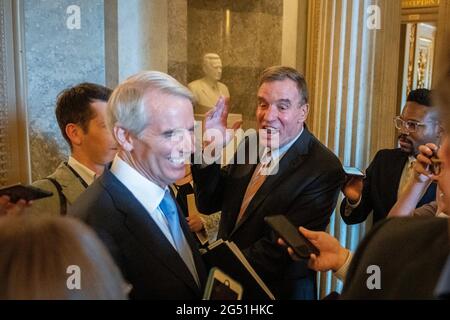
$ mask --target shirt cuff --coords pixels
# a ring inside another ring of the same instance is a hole
[[[338,279],[344,282],[346,278],[349,267],[353,258],[353,253],[350,251],[348,251],[349,253],[345,262],[334,274]]]
[[[344,212],[345,217],[346,216],[350,216],[351,213],[353,209],[357,208],[360,204],[362,199],[362,197],[360,197],[356,204],[352,204],[348,199],[349,198],[345,198],[346,204]]]

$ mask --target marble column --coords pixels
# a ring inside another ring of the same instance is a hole
[[[19,44],[15,43],[14,34],[14,4],[12,0],[0,0],[0,186],[10,185],[18,182],[29,183],[29,171],[27,152],[27,141],[25,117],[25,109],[21,99],[16,97],[16,92],[20,91],[17,87],[20,77],[16,72],[14,61],[21,59],[15,56],[16,50]]]
[[[25,49],[24,54],[25,76],[23,80],[26,90],[26,102],[28,114],[28,123],[32,180],[42,178],[54,171],[60,161],[67,158],[69,151],[68,146],[61,134],[54,114],[56,98],[59,92],[68,87],[81,82],[90,82],[105,84],[104,9],[103,0],[54,0],[50,1],[42,0],[21,0],[22,5],[23,21],[18,21],[24,28],[24,39]]]
[[[311,112],[309,122],[310,127],[317,137],[339,156],[344,165],[351,165],[365,169],[378,149],[394,147],[396,134],[392,120],[396,113],[397,102],[398,57],[400,38],[400,0],[316,0],[309,2],[307,69],[306,75],[310,88],[310,96]],[[344,245],[353,249],[365,232],[364,225],[360,226],[347,227],[336,213],[332,218],[330,225],[330,232],[338,237]],[[337,282],[331,282],[331,274],[321,278],[321,288],[323,293],[336,288]],[[378,11],[368,11],[370,7],[379,10],[380,26],[366,24]]]
[[[118,23],[118,64],[119,82],[138,72],[144,70],[155,70],[163,72],[167,72],[168,58],[168,25],[167,0],[118,0],[118,7],[117,11]]]
[[[436,42],[436,60],[433,77],[433,85],[437,85],[442,75],[441,73],[445,71],[445,67],[450,63],[450,23],[450,0],[440,0]]]
[[[181,83],[187,85],[188,43],[188,28],[187,24],[188,16],[188,4],[187,0],[168,0],[168,21],[170,21],[168,28],[168,73],[175,78]]]

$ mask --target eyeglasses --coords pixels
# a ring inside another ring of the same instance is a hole
[[[418,131],[419,127],[425,126],[427,124],[423,122],[419,122],[411,120],[406,121],[404,120],[399,116],[398,116],[393,119],[396,129],[400,130],[404,128],[405,129],[410,133],[413,133]],[[436,121],[432,122],[429,123],[436,123]]]

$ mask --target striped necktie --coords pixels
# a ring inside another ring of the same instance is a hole
[[[245,212],[254,196],[260,188],[266,179],[268,175],[272,163],[272,159],[270,150],[261,158],[261,162],[258,164],[248,185],[243,199],[238,217],[236,221],[236,225],[238,224],[244,215]]]

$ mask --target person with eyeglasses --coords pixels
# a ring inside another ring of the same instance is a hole
[[[366,178],[349,177],[342,190],[345,196],[340,207],[340,213],[346,224],[356,224],[364,222],[373,210],[373,225],[386,217],[400,196],[407,191],[409,182],[414,176],[413,166],[419,151],[419,146],[429,144],[439,145],[439,140],[442,133],[442,129],[439,123],[439,109],[433,105],[431,91],[427,89],[418,89],[410,92],[407,98],[407,102],[400,116],[394,118],[394,124],[399,132],[398,141],[400,147],[393,149],[385,149],[378,151],[373,160],[366,171]],[[417,208],[436,200],[436,183],[429,183],[418,197]]]

